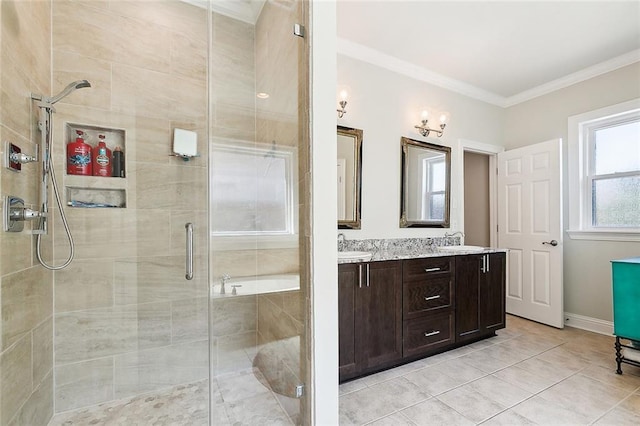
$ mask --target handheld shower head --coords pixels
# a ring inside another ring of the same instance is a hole
[[[52,105],[56,103],[68,95],[75,90],[80,88],[91,87],[91,84],[86,80],[79,80],[71,83],[65,87],[65,89],[58,94],[49,98],[49,103]]]

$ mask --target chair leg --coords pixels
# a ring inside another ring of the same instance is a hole
[[[617,366],[616,373],[618,374],[622,374],[621,366],[622,360],[621,348],[620,339],[617,335],[616,338],[615,344],[616,354],[616,360]]]

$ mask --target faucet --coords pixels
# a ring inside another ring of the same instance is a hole
[[[455,232],[451,233],[445,232],[444,238],[445,237],[453,237],[457,235],[458,235],[463,238],[465,237],[464,233],[460,231]]]
[[[343,251],[341,250],[345,247],[344,246],[346,239],[345,235],[343,233],[339,233],[337,237],[338,249],[338,251]]]
[[[221,282],[220,294],[225,294],[225,283],[231,279],[230,275],[229,275],[225,273],[221,277],[220,283]]]
[[[444,237],[446,238],[450,237],[454,237],[457,235],[458,235],[462,238],[466,237],[464,233],[460,231],[457,231],[452,233],[445,232]]]

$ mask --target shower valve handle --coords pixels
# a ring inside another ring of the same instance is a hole
[[[22,221],[31,220],[47,216],[47,214],[39,211],[23,207],[12,207],[10,211],[10,216],[11,220],[18,221]]]
[[[22,153],[20,153],[14,152],[10,154],[10,161],[13,163],[17,163],[24,164],[38,161],[36,156],[29,155]]]

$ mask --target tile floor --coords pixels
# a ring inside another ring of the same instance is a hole
[[[121,426],[208,426],[208,380],[203,380],[198,382],[182,385],[128,399],[124,399],[55,415],[49,422],[49,426],[75,426],[98,425]],[[215,380],[211,403],[212,425],[216,426],[247,425],[293,425],[294,421],[288,416],[287,411],[292,412],[297,408],[298,400],[281,396],[271,390],[259,371],[251,369],[218,376]]]
[[[342,384],[340,388],[340,425],[347,425],[503,425],[640,425],[640,368],[622,364],[623,375],[615,375],[614,338],[573,328],[560,330],[512,316],[507,316],[507,328],[498,332],[498,336],[373,375]]]
[[[340,425],[533,425],[640,425],[640,369],[623,364],[623,375],[615,375],[614,338],[571,328],[559,330],[508,315],[507,328],[498,332],[499,336],[340,385]],[[207,425],[207,380],[172,388],[162,392],[114,402],[55,416],[49,425]],[[287,417],[291,401],[271,391],[255,369],[247,370],[217,377],[212,399],[213,425],[292,425],[298,420]]]

